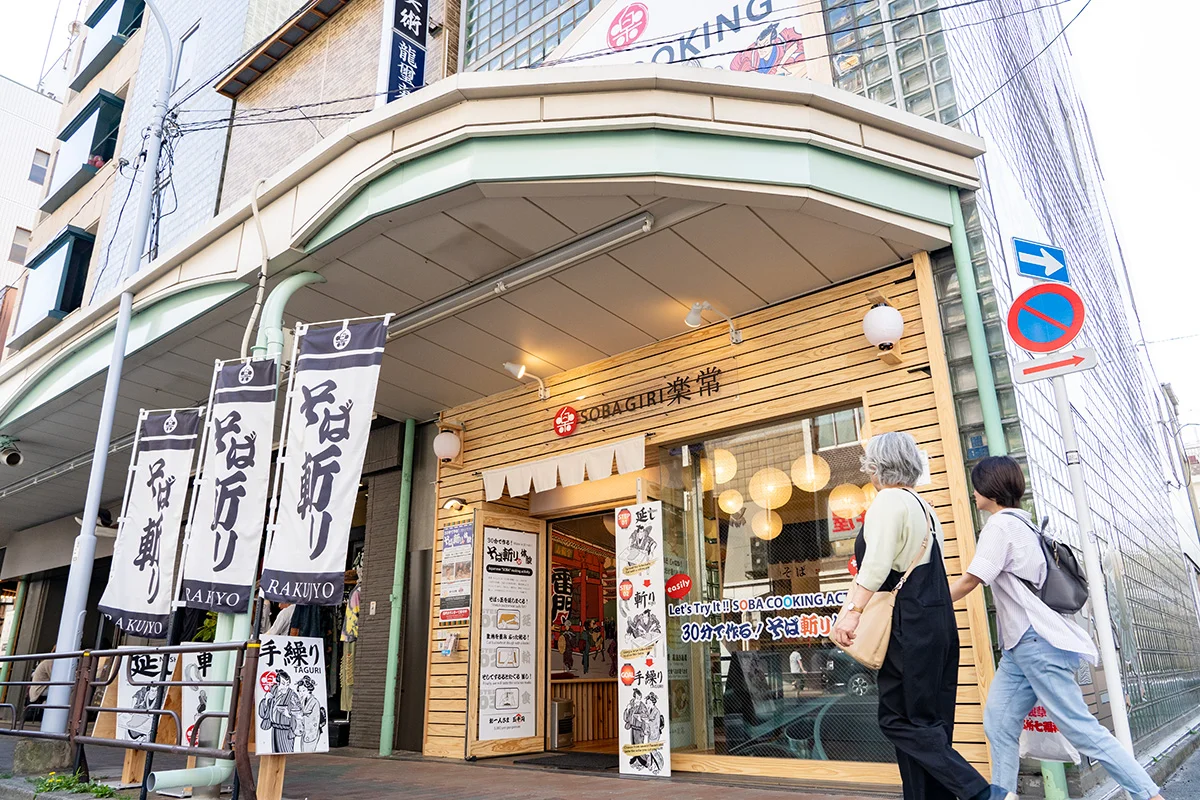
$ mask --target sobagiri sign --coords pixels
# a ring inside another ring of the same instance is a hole
[[[281,477],[276,514],[261,577],[262,593],[269,600],[310,605],[340,605],[349,535],[368,440],[378,379],[390,316],[362,320],[298,326],[283,440],[286,447],[277,470]]]
[[[262,639],[254,692],[258,724],[256,742],[257,755],[269,754],[329,752],[328,734],[329,720],[323,643],[321,639],[284,636],[266,636]]]
[[[480,644],[478,737],[480,741],[524,738],[536,735],[537,654],[537,630],[538,574],[537,570],[538,536],[532,533],[491,527],[484,527]]]
[[[682,63],[725,70],[806,77],[804,38],[800,27],[806,16],[796,13],[796,4],[770,0],[618,0],[595,18],[595,22],[575,34],[548,57],[547,64]]]
[[[145,710],[156,708],[158,688],[150,684],[159,680],[163,663],[163,655],[139,653],[119,657],[123,660],[119,667],[117,693],[117,707],[131,710],[116,713],[116,739],[148,743],[154,715],[149,713],[137,713],[132,709]],[[171,654],[167,672],[168,678],[173,674],[178,655]]]
[[[173,599],[176,556],[192,462],[200,427],[201,409],[142,411],[134,447],[134,464],[131,468],[113,556],[109,582],[99,604],[100,610],[125,632],[151,639],[164,639]]]

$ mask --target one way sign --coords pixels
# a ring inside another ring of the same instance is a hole
[[[1021,275],[1040,280],[1049,280],[1066,284],[1070,282],[1065,251],[1061,248],[1016,238],[1013,241],[1018,263],[1018,270]]]

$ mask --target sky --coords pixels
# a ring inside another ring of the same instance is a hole
[[[1190,32],[1200,31],[1200,4],[1191,0],[1159,0],[1136,3],[1125,0],[1093,0],[1064,37],[1071,50],[1076,87],[1085,102],[1106,183],[1105,191],[1115,220],[1143,328],[1133,338],[1146,340],[1159,380],[1172,384],[1181,400],[1183,421],[1200,423],[1200,369],[1196,368],[1200,337],[1200,275],[1196,255],[1188,249],[1200,209],[1193,186],[1200,186],[1200,159],[1195,159],[1192,98],[1176,95],[1177,90],[1190,91],[1196,63],[1189,47],[1165,44],[1163,27]],[[53,31],[49,62],[62,53],[68,42],[68,25],[86,11],[87,0],[3,0],[10,8],[0,34],[0,73],[34,87]],[[67,79],[62,69],[50,68],[47,86],[61,96]],[[1087,0],[1072,0],[1062,7],[1063,20],[1069,20]],[[1199,425],[1184,432],[1190,440],[1200,442]]]

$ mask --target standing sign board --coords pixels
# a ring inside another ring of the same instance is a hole
[[[538,576],[537,556],[539,542],[536,534],[493,527],[484,527],[479,680],[479,741],[526,738],[536,735],[538,669],[536,665]]]
[[[619,508],[616,512],[616,540],[618,595],[617,610],[620,748],[619,757],[621,774],[668,777],[671,773],[666,623],[665,574],[663,549],[662,502],[653,502]]]
[[[473,555],[474,523],[468,522],[444,526],[442,533],[443,537],[439,621],[443,623],[468,623],[470,618]]]
[[[194,744],[200,740],[199,731],[195,729],[202,713],[223,710],[212,707],[210,695],[214,688],[203,686],[182,686],[181,691],[181,718],[185,744]],[[195,683],[214,680],[213,668],[214,654],[210,652],[182,653],[182,676],[184,681]],[[209,739],[221,723],[220,717],[205,717],[202,722]]]
[[[255,688],[256,751],[257,755],[325,752],[329,751],[328,730],[329,726],[326,672],[322,639],[287,636],[264,636],[261,641]]]
[[[369,436],[380,369],[391,315],[367,319],[297,326],[277,482],[276,514],[260,578],[263,595],[269,600],[307,605],[340,605],[343,601],[345,562],[356,499]]]
[[[134,455],[112,560],[110,578],[99,604],[99,609],[126,633],[151,639],[165,639],[173,599],[176,556],[192,462],[200,428],[201,408],[184,410],[142,411],[134,447]]]
[[[394,6],[388,68],[386,100],[392,102],[421,88],[425,83],[426,58],[429,16],[429,0],[392,0]]]
[[[157,687],[146,684],[158,681],[163,664],[163,656],[156,654],[133,654],[121,657],[119,668],[117,692],[117,707],[125,709],[154,709],[157,698]],[[116,739],[137,742],[148,742],[152,724],[155,714],[122,711],[116,714]],[[171,654],[167,674],[172,675],[178,655]]]

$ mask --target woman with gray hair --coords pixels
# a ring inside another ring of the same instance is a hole
[[[1004,800],[1007,791],[992,785],[952,747],[959,659],[959,637],[943,559],[944,535],[934,510],[912,490],[924,470],[920,453],[911,434],[894,432],[874,436],[868,441],[862,467],[879,493],[868,510],[855,550],[859,572],[831,636],[841,646],[852,644],[862,612],[874,592],[895,590],[907,570],[913,570],[896,595],[891,636],[885,658],[878,675],[880,729],[896,748],[905,800]]]

